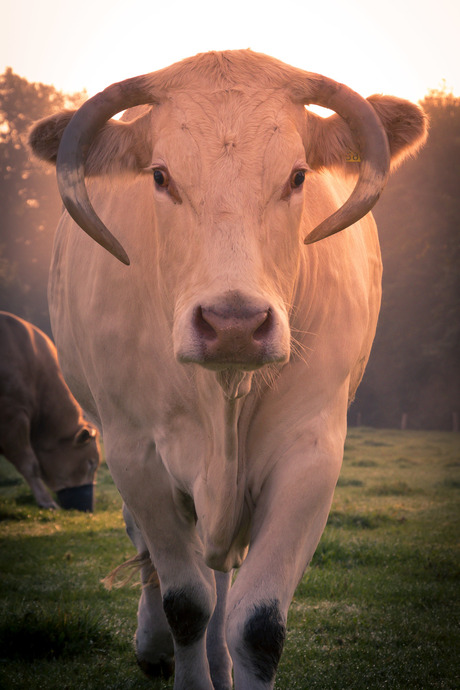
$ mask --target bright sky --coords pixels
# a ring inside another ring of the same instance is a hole
[[[92,95],[115,81],[153,71],[190,55],[214,49],[252,48],[309,71],[317,72],[347,84],[365,97],[375,93],[388,93],[417,101],[424,96],[429,88],[439,88],[444,79],[448,88],[460,95],[460,52],[459,47],[460,3],[456,0],[292,0],[233,0],[229,2],[211,0],[7,0],[2,9],[0,32],[0,73],[9,65],[18,74],[30,80],[51,84],[68,93],[85,89]]]

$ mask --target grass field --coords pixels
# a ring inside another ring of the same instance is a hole
[[[460,558],[458,544],[460,529],[460,435],[446,433],[351,429],[347,440],[344,464],[327,528],[310,567],[299,586],[290,610],[287,639],[276,682],[276,690],[401,689],[460,688],[459,631]],[[99,474],[94,515],[38,510],[26,485],[8,462],[0,457],[0,689],[5,690],[134,690],[172,688],[172,683],[150,683],[137,668],[132,648],[139,588],[130,586],[108,592],[100,581],[114,567],[134,553],[123,527],[119,496],[104,465]]]

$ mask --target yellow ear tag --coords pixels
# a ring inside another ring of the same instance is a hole
[[[355,151],[350,151],[347,153],[346,158],[346,162],[349,163],[356,163],[361,162],[361,158],[359,153]]]

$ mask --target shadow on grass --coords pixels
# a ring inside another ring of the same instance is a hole
[[[395,517],[382,513],[348,513],[340,511],[332,510],[329,515],[327,526],[349,529],[376,529],[383,526],[396,525],[401,525],[405,518]]]
[[[31,661],[35,659],[49,660],[73,657],[90,653],[112,650],[117,647],[116,639],[109,631],[103,628],[100,621],[88,608],[78,611],[66,609],[61,606],[46,606],[30,603],[20,613],[8,612],[3,618],[0,624],[0,645],[2,659]]]

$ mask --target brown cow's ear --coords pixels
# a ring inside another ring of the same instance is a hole
[[[73,440],[73,446],[79,447],[85,445],[92,439],[96,438],[96,431],[91,427],[85,426],[78,431],[75,436]]]
[[[353,174],[358,172],[356,164],[360,162],[360,153],[355,144],[349,128],[344,120],[336,114],[328,118],[322,118],[312,113],[307,111],[304,139],[308,164],[316,171],[325,168],[340,168],[345,172]],[[367,99],[376,111],[386,131],[390,146],[392,170],[408,156],[415,154],[426,141],[428,128],[427,116],[420,107],[408,101],[394,97],[377,95]]]
[[[105,174],[117,174],[128,171],[138,173],[142,172],[148,165],[151,159],[150,140],[147,130],[148,113],[128,122],[123,122],[115,120],[109,120],[95,138],[88,155],[85,167],[86,176],[95,176]],[[29,134],[29,144],[34,154],[40,159],[55,165],[59,146],[64,131],[75,111],[64,111],[39,121],[33,126]]]

